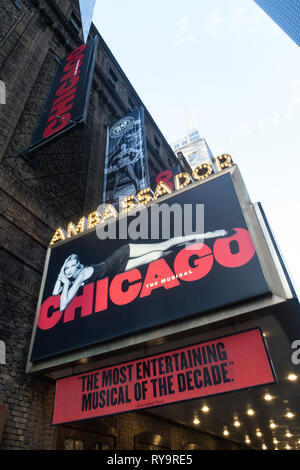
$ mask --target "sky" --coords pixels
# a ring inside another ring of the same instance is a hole
[[[170,144],[186,135],[185,105],[189,107],[195,126],[206,140],[214,156],[226,153],[230,154],[240,170],[252,201],[261,203],[299,296],[300,288],[300,80],[299,47],[251,0],[134,0],[107,2],[97,0],[93,20],[98,30],[166,139]]]

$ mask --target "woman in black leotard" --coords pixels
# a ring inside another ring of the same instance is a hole
[[[81,264],[77,255],[73,254],[66,259],[61,269],[54,287],[53,295],[61,295],[60,300],[60,310],[63,311],[68,306],[80,287],[88,281],[89,283],[107,276],[112,277],[118,273],[128,271],[144,264],[147,264],[171,253],[169,250],[178,245],[191,243],[208,238],[214,238],[228,235],[224,229],[199,235],[189,235],[180,237],[176,237],[165,241],[152,244],[127,244],[117,250],[111,255],[103,261],[95,265],[85,266]]]

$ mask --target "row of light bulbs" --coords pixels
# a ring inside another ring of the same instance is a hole
[[[298,377],[292,373],[288,375],[287,379],[291,381],[296,381]],[[267,401],[272,401],[274,397],[268,393],[262,398]],[[251,408],[247,408],[247,415],[251,416],[255,415],[255,411]],[[287,411],[285,417],[289,418],[293,418],[295,416],[291,411]],[[258,427],[256,431],[256,436],[260,438],[264,436]],[[239,420],[235,418],[233,425],[238,428],[241,424]],[[229,432],[227,428],[228,427],[224,427],[223,434],[225,437],[229,436]],[[204,405],[201,410],[201,411],[206,413],[210,410],[208,406]],[[193,423],[196,425],[200,424],[200,421],[198,417],[194,417]],[[274,429],[278,426],[271,420],[270,425],[270,429]],[[250,445],[251,441],[247,434],[245,437],[245,442]],[[292,435],[288,430],[285,435],[288,439],[292,437]],[[276,445],[280,442],[274,437],[273,442]],[[266,451],[267,447],[263,442],[262,449]],[[285,447],[287,449],[291,449],[291,446],[287,443]],[[297,443],[300,444],[300,438]],[[274,449],[277,450],[277,447]]]
[[[262,439],[263,435],[259,428],[258,427],[256,431],[256,436]],[[229,432],[226,426],[223,431],[223,435],[227,437],[228,437],[230,433]],[[251,442],[249,435],[246,434],[245,437],[245,442],[246,444],[250,444]],[[273,444],[276,446],[280,443],[279,442],[274,436],[273,440]],[[292,437],[292,435],[288,430],[285,435],[285,437],[290,438]],[[267,446],[263,443],[262,445],[262,449],[266,450],[267,448]],[[286,444],[285,448],[287,449],[291,449],[292,447],[288,444]],[[238,427],[239,427],[240,423],[239,424],[236,420],[234,424],[234,425]],[[299,439],[296,444],[296,445],[300,444],[300,439]],[[275,450],[278,450],[277,447],[276,448],[275,446]]]
[[[201,409],[202,412],[206,413],[210,411],[210,408],[206,405],[204,405]],[[196,425],[200,424],[200,421],[196,416],[193,421],[194,424]]]

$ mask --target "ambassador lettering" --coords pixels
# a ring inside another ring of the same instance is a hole
[[[167,170],[156,176],[157,184],[154,194],[150,187],[140,191],[135,195],[131,195],[120,201],[119,208],[120,214],[112,204],[106,204],[104,212],[101,217],[98,211],[91,212],[86,219],[84,215],[75,226],[72,221],[69,223],[66,231],[61,227],[57,228],[51,240],[50,245],[51,246],[58,242],[69,238],[99,225],[106,224],[108,220],[117,220],[119,215],[130,214],[131,211],[145,207],[152,201],[156,201],[162,196],[170,194],[174,191],[182,189],[188,185],[192,186],[196,182],[205,179],[213,173],[211,164],[204,164],[197,166],[193,171],[191,176],[189,173],[181,173],[174,176],[174,185],[170,180],[172,175],[171,171]],[[234,165],[231,156],[227,154],[224,154],[214,158],[214,162],[218,173]]]
[[[243,228],[235,228],[235,235],[229,237],[216,239],[212,249],[206,245],[197,243],[179,251],[175,258],[173,270],[169,265],[164,257],[150,263],[143,280],[141,271],[137,268],[118,274],[110,281],[108,277],[86,285],[81,295],[76,295],[66,309],[62,313],[60,309],[60,295],[52,296],[46,299],[41,306],[38,323],[38,327],[43,330],[48,330],[54,327],[63,318],[63,323],[73,322],[78,315],[79,308],[81,318],[107,310],[109,301],[118,306],[129,304],[137,298],[149,297],[155,289],[161,289],[170,290],[181,285],[181,283],[198,281],[207,276],[216,264],[224,268],[235,269],[245,265],[253,258],[255,251],[249,232]],[[230,250],[233,242],[237,248],[234,253]]]
[[[71,113],[76,95],[77,87],[80,77],[81,66],[84,58],[84,52],[86,45],[84,44],[69,54],[67,58],[67,63],[63,70],[64,74],[60,81],[61,84],[56,92],[56,97],[52,104],[52,106],[48,120],[48,124],[43,133],[43,138],[48,138],[61,130],[68,125],[72,117]]]

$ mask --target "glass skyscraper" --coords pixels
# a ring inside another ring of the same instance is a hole
[[[300,0],[254,0],[257,5],[262,8],[279,27],[300,47]]]

